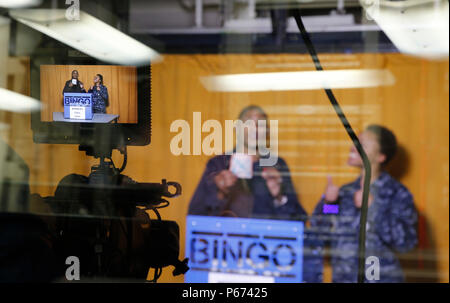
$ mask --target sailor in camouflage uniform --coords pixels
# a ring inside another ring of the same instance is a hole
[[[189,214],[203,216],[225,216],[269,219],[307,221],[307,214],[299,202],[296,191],[292,182],[287,163],[280,156],[276,165],[272,167],[261,167],[258,160],[253,163],[253,179],[239,179],[229,171],[231,155],[218,155],[209,160],[203,175],[189,205]],[[303,281],[316,283],[322,281],[322,265],[321,242],[317,241],[315,234],[305,229],[303,247]],[[245,122],[251,119],[256,123],[261,120],[268,120],[267,114],[258,106],[250,105],[242,110],[238,119]],[[248,136],[244,136],[245,144],[248,144]],[[279,196],[284,197],[281,199],[275,198]]]
[[[406,187],[391,177],[383,168],[388,161],[394,156],[397,145],[395,137],[392,132],[381,126],[371,124],[360,136],[361,143],[372,165],[372,171],[369,202],[366,239],[366,259],[371,256],[377,257],[380,265],[379,274],[379,279],[366,279],[365,282],[403,282],[404,278],[399,261],[395,254],[406,252],[414,248],[417,243],[417,233],[416,228],[418,216],[413,201],[413,197]],[[364,172],[361,158],[353,147],[348,161],[348,165],[360,167],[362,171],[361,176],[354,181],[340,188],[333,184],[329,176],[327,190],[314,211],[311,221],[312,228],[325,239],[323,245],[329,245],[331,253],[331,260],[333,275],[332,280],[339,283],[352,282],[357,282],[358,264],[358,241],[361,203],[362,203],[362,187]],[[370,265],[365,265],[367,270]]]
[[[93,109],[93,113],[101,113],[106,114],[106,109],[109,105],[109,100],[107,87],[103,85],[103,77],[101,74],[97,74],[94,78],[94,85],[90,88],[88,92],[93,94],[92,95]]]

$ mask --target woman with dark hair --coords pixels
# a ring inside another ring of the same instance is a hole
[[[109,100],[108,91],[106,87],[103,83],[103,76],[100,74],[96,74],[94,78],[94,85],[90,87],[89,91],[87,92],[92,93],[93,111],[93,113],[101,113],[105,114],[106,113],[106,109],[109,105]]]
[[[384,169],[387,163],[394,157],[397,147],[397,141],[395,135],[387,128],[377,125],[370,125],[358,136],[371,164],[371,181],[366,236],[366,259],[371,256],[371,263],[375,259],[375,267],[369,276],[366,275],[366,282],[402,282],[404,278],[396,253],[410,251],[417,243],[417,236],[416,225],[418,216],[413,201],[413,197],[406,187],[391,177]],[[329,235],[329,240],[324,243],[330,246],[332,252],[331,259],[333,274],[333,282],[356,282],[358,270],[358,237],[361,205],[363,192],[362,185],[365,173],[362,160],[355,147],[351,147],[347,165],[360,168],[361,172],[360,176],[354,181],[341,187],[335,186],[329,176],[325,192],[315,210],[310,224],[317,232]]]
[[[71,79],[67,81],[66,81],[65,85],[63,89],[63,94],[66,93],[85,93],[84,85],[83,84],[78,78],[79,78],[79,74],[77,70],[73,70],[71,74]]]
[[[71,73],[71,79],[66,81],[62,93],[63,97],[65,93],[86,93],[83,82],[82,82],[77,78],[79,78],[79,74],[77,70],[73,70]],[[62,104],[64,107],[64,97],[62,100]]]

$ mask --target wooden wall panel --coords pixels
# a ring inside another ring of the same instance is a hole
[[[301,202],[308,213],[312,212],[325,187],[327,174],[331,174],[337,184],[343,184],[356,177],[357,171],[345,165],[351,143],[329,104],[324,92],[319,90],[282,92],[238,93],[210,93],[201,84],[198,77],[218,74],[314,70],[308,55],[166,55],[163,62],[152,67],[152,144],[145,147],[129,147],[128,165],[124,173],[137,181],[158,182],[163,178],[180,182],[184,188],[182,196],[171,200],[171,206],[161,210],[162,218],[177,221],[181,229],[181,249],[184,253],[185,219],[189,202],[210,156],[173,156],[170,151],[170,142],[175,134],[170,133],[170,124],[176,119],[186,119],[192,126],[192,115],[196,110],[202,113],[202,121],[216,119],[223,123],[225,119],[235,119],[242,108],[250,104],[260,104],[268,113],[270,118],[279,120],[280,155],[286,160],[291,169],[293,181]],[[433,62],[396,54],[320,54],[325,69],[372,68],[386,68],[393,74],[396,80],[394,85],[385,87],[335,90],[335,94],[353,126],[358,132],[371,123],[384,124],[396,133],[402,149],[390,169],[391,173],[407,186],[414,195],[416,205],[420,213],[420,241],[418,249],[403,258],[409,259],[406,269],[409,282],[421,280],[449,282],[449,272],[449,154],[448,61]],[[53,194],[56,185],[63,176],[73,172],[88,175],[90,166],[96,162],[77,150],[77,146],[59,145],[32,145],[29,118],[22,115],[13,115],[9,142],[30,165],[32,189],[44,195]],[[183,277],[172,278],[170,269],[165,269],[161,281],[183,282]],[[113,157],[117,163],[121,162],[120,156],[116,153]],[[64,81],[69,73],[65,73],[59,81]],[[117,81],[117,76],[111,75],[111,81]]]
[[[84,84],[86,91],[93,85],[93,79],[96,74],[103,74],[104,84],[108,90],[110,106],[106,108],[108,114],[119,114],[119,123],[137,123],[137,79],[136,68],[131,66],[87,65],[41,65],[40,75],[41,77],[41,101],[46,105],[41,114],[42,121],[52,121],[52,113],[56,111],[63,112],[62,99],[62,91],[66,81],[71,78],[71,73],[75,68],[79,73],[79,80]]]

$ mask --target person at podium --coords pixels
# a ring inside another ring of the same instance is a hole
[[[414,204],[413,197],[409,190],[386,171],[386,165],[393,159],[397,149],[397,139],[392,131],[383,126],[377,125],[370,125],[360,134],[359,139],[371,165],[371,184],[369,190],[368,210],[366,230],[366,257],[368,261],[367,265],[376,260],[378,269],[373,271],[367,266],[365,282],[397,283],[404,282],[404,275],[397,254],[407,252],[413,249],[417,243],[417,229],[418,214]],[[322,243],[331,249],[332,281],[336,283],[352,283],[357,282],[358,270],[359,225],[360,221],[363,191],[363,184],[365,172],[362,160],[355,147],[351,147],[347,164],[360,169],[360,174],[357,179],[340,187],[334,183],[330,177],[324,194],[315,209],[310,221],[313,229],[328,239]]]
[[[78,71],[77,70],[73,70],[71,74],[71,79],[67,81],[66,81],[65,85],[63,89],[63,96],[64,94],[65,93],[86,93],[86,91],[84,87],[84,84],[78,79],[79,75]]]
[[[233,217],[303,221],[305,224],[309,217],[297,198],[297,193],[292,182],[287,163],[280,157],[275,165],[267,167],[262,167],[259,162],[260,157],[257,152],[257,156],[252,156],[253,177],[244,179],[240,178],[232,172],[233,155],[219,155],[210,159],[197,188],[190,202],[188,215]],[[303,252],[304,256],[303,263],[303,282],[317,283],[322,281],[322,272],[323,262],[321,257],[323,244],[305,229]],[[260,106],[250,105],[241,111],[239,118],[243,123],[251,119],[257,123],[261,120],[269,120],[267,115]],[[244,145],[247,151],[251,144],[247,134],[244,138]]]
[[[107,87],[103,84],[103,76],[100,74],[96,74],[93,81],[94,82],[93,84],[87,92],[92,94],[93,109],[93,113],[99,113],[106,114],[106,109],[109,105],[109,99]]]

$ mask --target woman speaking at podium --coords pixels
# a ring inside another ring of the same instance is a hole
[[[103,76],[100,74],[96,74],[94,78],[94,85],[90,87],[89,91],[87,92],[92,94],[93,109],[93,113],[99,113],[106,114],[106,109],[109,105],[109,100],[107,87],[103,85]]]

